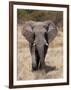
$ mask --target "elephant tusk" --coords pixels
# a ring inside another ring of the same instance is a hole
[[[49,45],[45,39],[44,38],[44,42],[47,47]]]
[[[48,43],[44,44],[47,46],[48,46]]]
[[[37,45],[35,44],[34,42],[33,46]]]

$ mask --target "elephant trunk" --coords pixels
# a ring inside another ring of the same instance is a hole
[[[47,47],[45,51],[45,46],[48,47],[48,44],[46,40],[44,38],[43,40],[43,44],[42,41],[37,43],[36,42],[35,40],[33,46],[35,46],[36,50],[37,49],[39,57],[40,61],[39,59],[40,63],[40,67],[42,67],[43,68],[45,64],[45,60],[43,59],[45,59],[45,55],[46,53],[45,52],[47,51]]]
[[[44,45],[39,46],[41,47],[37,46],[38,54],[39,54],[39,58],[40,64],[39,62],[40,68],[43,68],[45,65],[45,60],[44,62],[45,57],[44,53],[45,55],[44,51],[45,53],[44,49]]]

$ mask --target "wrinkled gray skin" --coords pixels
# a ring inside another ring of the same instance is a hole
[[[36,70],[40,68],[41,69],[43,69],[45,66],[45,58],[48,48],[49,43],[52,41],[53,41],[53,40],[57,34],[57,29],[55,25],[52,21],[48,20],[49,21],[40,22],[28,21],[24,23],[23,27],[23,31],[22,32],[24,36],[27,40],[29,43],[30,50],[32,58],[32,70]]]

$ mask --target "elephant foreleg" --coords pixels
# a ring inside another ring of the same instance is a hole
[[[40,59],[40,63],[39,67],[40,69],[44,69],[45,65],[45,61]]]
[[[35,47],[32,47],[32,70],[37,70],[38,66],[37,68],[37,59],[35,49]]]

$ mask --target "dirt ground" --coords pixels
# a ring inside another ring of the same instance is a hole
[[[60,30],[58,30],[58,34],[55,39],[54,39],[52,43],[49,44],[49,47],[48,52],[45,59],[46,66],[44,70],[40,70],[33,72],[32,71],[32,59],[29,48],[29,44],[25,38],[26,37],[22,36],[21,30],[21,26],[19,25],[18,24],[18,28],[17,32],[18,30],[17,40],[18,46],[17,53],[18,57],[17,55],[18,58],[17,63],[17,79],[20,80],[31,80],[46,79],[62,78],[63,76],[63,32]]]

